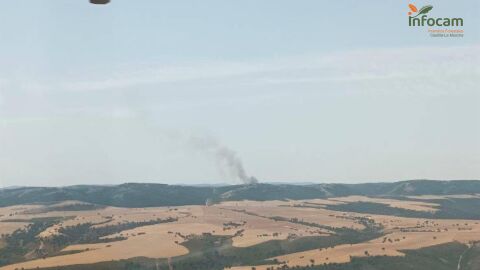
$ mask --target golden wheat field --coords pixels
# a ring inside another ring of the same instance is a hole
[[[4,235],[12,234],[16,230],[25,228],[33,219],[54,217],[62,220],[42,231],[36,237],[42,242],[47,243],[49,239],[61,235],[63,229],[88,224],[94,228],[105,228],[137,223],[146,225],[130,228],[102,237],[105,243],[97,243],[75,244],[64,247],[60,254],[39,259],[34,259],[2,267],[0,270],[31,269],[69,265],[96,263],[140,257],[155,258],[170,258],[188,254],[190,250],[181,244],[195,236],[209,235],[230,236],[232,246],[242,248],[256,245],[273,240],[286,240],[315,236],[320,238],[335,235],[338,228],[361,231],[365,228],[365,220],[382,227],[383,233],[381,237],[355,244],[342,244],[327,248],[314,249],[273,257],[280,264],[256,266],[256,269],[266,269],[283,265],[294,266],[301,266],[348,262],[354,257],[383,255],[390,256],[403,256],[402,251],[421,248],[455,241],[468,244],[474,241],[480,241],[480,221],[459,219],[424,219],[360,213],[327,209],[327,205],[340,205],[350,202],[373,202],[387,206],[421,212],[436,212],[438,205],[434,203],[422,202],[421,197],[414,201],[352,196],[326,199],[274,201],[232,201],[206,206],[193,205],[189,206],[141,208],[102,207],[88,210],[61,210],[73,206],[83,206],[82,202],[68,201],[50,205],[22,205],[11,207],[0,208],[0,233]],[[171,222],[159,223],[147,223],[158,220],[171,218]],[[252,269],[252,266],[237,266],[228,269]],[[0,240],[0,253],[3,246]]]

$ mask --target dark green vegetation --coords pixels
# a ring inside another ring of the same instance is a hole
[[[223,269],[227,267],[239,265],[260,265],[264,264],[275,263],[266,259],[276,256],[313,249],[332,247],[336,245],[348,243],[357,243],[375,238],[380,235],[379,228],[369,222],[367,229],[361,231],[357,231],[345,229],[337,229],[335,235],[330,236],[293,238],[286,240],[274,240],[262,243],[254,246],[242,248],[234,247],[232,245],[231,237],[206,234],[200,237],[195,237],[182,244],[189,249],[190,253],[186,255],[173,258],[170,262],[175,270],[206,270]],[[105,262],[89,265],[82,265],[46,268],[44,268],[49,270],[60,269],[64,270],[97,269],[150,269],[154,270],[159,269],[169,269],[169,261],[164,259],[157,260],[144,258],[136,258],[134,259],[124,260],[113,262]]]
[[[73,200],[102,205],[106,205],[124,207],[142,207],[165,206],[170,206],[194,204],[204,204],[206,199],[212,196],[213,188],[207,187],[172,186],[161,184],[123,184],[116,186],[75,186],[54,188],[38,187],[33,187],[9,189],[0,192],[0,206],[4,206],[34,203],[49,203],[69,200]]]
[[[353,258],[352,263],[342,264],[334,264],[322,266],[292,268],[300,270],[335,270],[456,270],[461,256],[463,258],[460,270],[476,270],[480,269],[480,265],[476,264],[473,258],[480,256],[480,248],[477,246],[471,249],[467,246],[459,243],[450,243],[416,250],[402,251],[407,255],[404,257],[393,257],[381,256],[371,257]],[[467,249],[473,257],[462,256]]]
[[[13,233],[2,238],[4,245],[0,252],[0,266],[11,264],[17,262],[24,261],[28,254],[32,254],[32,258],[43,255],[45,254],[36,254],[41,244],[36,236],[49,227],[65,219],[63,218],[37,218],[39,219],[25,220],[25,222],[32,222],[24,229],[17,230]]]
[[[263,201],[268,200],[303,199],[323,198],[353,195],[378,196],[399,196],[431,194],[436,195],[467,194],[480,193],[480,181],[476,180],[439,181],[427,180],[414,180],[392,183],[346,184],[312,184],[306,185],[272,184],[237,185],[216,187],[210,186],[178,186],[159,184],[125,184],[114,186],[75,186],[56,188],[30,187],[9,189],[0,191],[0,206],[4,206],[33,203],[49,203],[58,201],[75,200],[100,205],[106,205],[124,207],[176,206],[193,204],[202,205],[209,199],[213,201],[242,200],[246,199]]]
[[[413,200],[404,196],[425,194],[442,195],[480,193],[480,181],[406,181],[395,183],[387,183],[348,185],[341,184],[285,185],[261,184],[213,187],[174,186],[155,184],[127,184],[115,186],[76,186],[60,188],[19,188],[0,191],[0,206],[28,203],[41,203],[45,206],[34,210],[38,213],[52,211],[77,211],[98,209],[108,205],[126,207],[175,206],[173,205],[203,204],[208,200],[215,202],[233,200],[278,200],[324,198],[340,196],[356,195]],[[359,231],[346,228],[334,228],[297,219],[286,219],[282,217],[264,217],[273,220],[302,224],[334,231],[335,235],[296,238],[293,234],[286,240],[274,240],[243,248],[233,247],[231,237],[206,234],[199,236],[190,236],[184,244],[190,251],[188,255],[176,257],[170,260],[162,259],[135,258],[127,260],[105,262],[89,265],[79,265],[47,268],[51,270],[110,269],[127,269],[131,270],[148,269],[170,269],[169,264],[176,270],[202,270],[223,269],[230,266],[271,264],[270,258],[286,254],[308,250],[330,247],[343,244],[364,242],[379,237],[382,233],[382,227],[368,219],[358,217],[356,221],[365,225],[366,229]],[[40,239],[36,237],[41,231],[61,221],[65,218],[46,218],[26,220],[11,219],[2,222],[25,222],[32,223],[26,229],[17,231],[0,239],[0,266],[38,258],[60,255],[63,248],[67,245],[116,241],[124,239],[122,235],[111,239],[103,239],[102,237],[137,227],[175,221],[173,218],[139,222],[126,223],[96,228],[91,223],[59,228],[59,235],[48,239]],[[480,246],[469,247],[456,243],[449,244],[412,251],[406,251],[406,257],[377,257],[355,258],[348,264],[336,264],[294,269],[349,270],[357,269],[364,270],[411,270],[424,269],[431,270],[456,269],[459,262],[462,270],[478,270],[480,263]],[[389,207],[383,204],[368,202],[358,202],[327,206],[331,210],[421,218],[431,218],[480,219],[480,199],[420,200],[439,204],[439,212],[432,213]],[[64,200],[73,200],[85,202],[66,205],[59,205],[54,203]],[[227,223],[223,225],[237,227],[237,223]],[[321,207],[314,204],[299,207]],[[244,214],[257,215],[239,209]]]
[[[336,233],[328,236],[298,237],[293,235],[286,240],[273,240],[249,247],[242,248],[232,247],[232,236],[215,236],[208,233],[201,236],[191,236],[184,244],[191,252],[187,255],[173,258],[171,262],[175,265],[175,269],[222,269],[229,266],[240,265],[258,265],[272,263],[266,259],[276,256],[313,249],[331,247],[341,244],[358,243],[376,238],[382,234],[381,227],[367,219],[359,218],[359,222],[365,225],[366,229],[359,231],[343,228],[326,227],[322,225],[310,223],[307,225],[328,229]],[[59,234],[51,238],[40,240],[34,236],[48,227],[60,221],[60,219],[44,220],[28,220],[33,224],[26,230],[20,230],[6,238],[9,245],[4,260],[0,262],[0,266],[31,259],[61,255],[60,250],[69,245],[73,244],[105,242],[122,240],[122,236],[111,239],[102,239],[102,237],[137,227],[167,222],[172,222],[176,219],[171,218],[167,219],[144,222],[126,223],[96,228],[91,224],[84,224],[62,228],[59,228]],[[158,263],[159,269],[168,269],[168,260],[151,260],[145,258],[114,262],[108,262],[85,266],[76,266],[56,267],[51,269],[156,269]],[[293,219],[289,222],[298,223],[303,222]],[[271,220],[280,220],[275,217]],[[240,229],[238,233],[243,233]]]
[[[53,225],[69,218],[40,218],[28,220],[11,220],[11,222],[30,222],[31,224],[25,229],[18,230],[13,233],[2,238],[6,244],[0,252],[0,266],[6,265],[27,260],[60,255],[60,250],[69,245],[75,244],[107,242],[118,241],[124,239],[123,237],[104,239],[102,237],[138,227],[176,221],[177,219],[171,218],[140,222],[131,222],[101,227],[93,227],[99,224],[88,223],[75,226],[63,227],[59,228],[59,234],[55,236],[45,239],[40,239],[35,237],[41,232]]]
[[[402,251],[407,255],[403,257],[393,257],[381,256],[352,258],[352,262],[343,264],[336,263],[325,265],[305,267],[279,268],[280,269],[315,270],[456,270],[460,261],[460,270],[480,270],[480,248],[478,244],[471,247],[458,243],[449,243],[421,249]],[[292,241],[272,241],[248,248],[232,248],[226,238],[210,236],[193,239],[184,244],[193,252],[189,255],[173,258],[170,262],[174,270],[222,270],[226,267],[240,263],[247,265],[266,263],[269,261],[259,261],[257,258],[274,254],[277,255],[296,251],[298,246],[304,246],[317,241],[314,239],[304,238]],[[169,261],[144,258],[135,258],[133,259],[110,262],[105,262],[89,265],[80,265],[46,268],[44,270],[81,270],[85,269],[100,270],[169,270]],[[280,252],[272,252],[266,255],[265,250],[274,250],[279,247]]]
[[[474,245],[467,250],[463,253],[462,259],[460,262],[460,270],[480,270],[480,243],[476,243],[478,244]]]
[[[127,230],[133,229],[139,227],[152,225],[177,221],[179,219],[173,218],[168,218],[164,219],[160,219],[138,222],[130,222],[98,227],[94,226],[100,224],[88,223],[83,223],[75,226],[59,227],[59,234],[53,237],[44,240],[44,244],[55,247],[57,251],[69,245],[76,244],[85,244],[113,242],[126,239],[126,237],[121,236],[113,238],[101,238],[107,236]]]

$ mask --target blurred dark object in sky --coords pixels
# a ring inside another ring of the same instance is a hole
[[[111,1],[109,0],[90,0],[90,3],[95,4],[107,4]]]

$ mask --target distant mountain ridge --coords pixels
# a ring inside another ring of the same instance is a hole
[[[49,203],[68,200],[73,200],[102,205],[125,207],[145,207],[191,205],[200,205],[205,203],[207,199],[216,202],[221,201],[244,200],[260,200],[311,199],[354,195],[377,196],[441,195],[468,194],[480,193],[480,180],[460,180],[448,181],[426,180],[410,180],[390,183],[340,184],[308,184],[304,185],[286,184],[271,184],[263,183],[248,185],[214,186],[195,186],[137,183],[130,183],[108,186],[82,185],[63,187],[22,187],[0,190],[0,206],[7,206],[20,204]]]

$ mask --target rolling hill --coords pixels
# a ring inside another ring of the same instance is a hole
[[[49,203],[68,200],[74,200],[103,205],[126,207],[142,207],[188,205],[202,205],[208,199],[215,201],[250,200],[261,200],[310,199],[355,195],[380,196],[436,195],[469,194],[480,193],[480,180],[472,180],[438,181],[432,180],[411,180],[391,183],[341,184],[311,184],[305,185],[283,184],[269,184],[263,183],[248,185],[208,186],[193,186],[139,183],[129,183],[111,186],[84,185],[61,187],[22,187],[5,189],[0,192],[0,206],[37,203]]]

